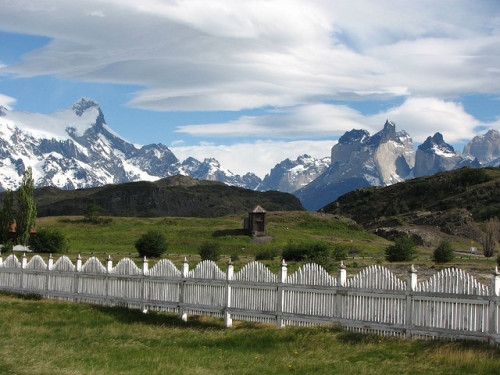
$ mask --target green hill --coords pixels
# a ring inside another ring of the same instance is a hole
[[[41,188],[36,190],[35,197],[39,217],[48,216],[61,216],[84,215],[87,207],[90,203],[95,202],[101,209],[101,214],[107,216],[140,217],[180,216],[187,217],[218,217],[233,214],[246,213],[258,204],[270,211],[304,210],[299,200],[291,194],[273,191],[261,192],[230,186],[217,182],[196,180],[185,176],[178,175],[153,182],[137,182],[106,186],[88,189],[70,190],[62,190],[52,187]]]
[[[500,216],[500,168],[464,168],[457,170],[438,173],[434,175],[409,180],[386,187],[374,187],[356,190],[342,196],[322,209],[323,212],[342,215],[351,218],[368,229],[375,230],[384,227],[401,227],[407,225],[417,225],[438,228],[444,233],[461,236],[477,240],[481,233],[475,223],[484,221],[494,216]]]

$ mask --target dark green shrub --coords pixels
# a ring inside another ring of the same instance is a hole
[[[402,261],[408,261],[414,259],[416,256],[416,247],[415,243],[412,238],[405,236],[394,239],[394,245],[389,245],[385,250],[386,261],[387,259],[389,262]]]
[[[330,259],[330,250],[327,243],[319,241],[312,242],[305,242],[295,243],[289,242],[284,249],[282,253],[283,259],[293,261],[303,261],[315,263],[322,265],[327,264]]]
[[[36,233],[31,235],[29,242],[29,246],[34,252],[43,253],[57,253],[66,252],[68,249],[68,242],[64,235],[55,228],[39,228]]]
[[[500,253],[497,257],[497,264],[500,268]]]
[[[257,252],[255,256],[255,259],[258,260],[272,260],[273,258],[278,256],[278,252],[276,249],[268,248],[267,249],[263,249]]]
[[[453,249],[451,243],[448,239],[443,239],[437,248],[434,250],[433,255],[433,260],[438,263],[445,263],[453,261],[454,258],[454,254]]]
[[[336,244],[333,250],[333,256],[334,260],[338,261],[347,259],[348,253],[349,255],[349,250],[347,246],[345,245],[340,244]]]
[[[164,235],[161,231],[151,230],[144,234],[136,241],[135,246],[140,256],[153,257],[160,257],[167,250],[168,246]]]
[[[219,246],[217,243],[209,242],[205,242],[200,245],[199,250],[199,254],[202,260],[210,260],[215,262],[219,259],[220,255],[220,251]]]

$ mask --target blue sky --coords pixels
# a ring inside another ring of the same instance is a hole
[[[140,0],[92,0],[81,2],[62,0],[15,1],[0,0],[0,104],[14,111],[49,113],[69,107],[81,97],[90,97],[99,102],[109,126],[129,141],[137,144],[164,143],[179,157],[214,157],[235,173],[255,172],[262,177],[279,161],[306,153],[317,157],[329,156],[332,145],[345,131],[363,128],[373,134],[381,129],[386,119],[394,120],[398,130],[406,130],[417,145],[439,130],[460,152],[465,142],[491,128],[500,129],[500,1],[445,0],[436,1],[308,0]]]

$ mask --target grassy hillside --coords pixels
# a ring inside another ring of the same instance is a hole
[[[451,171],[406,181],[386,187],[377,187],[361,189],[348,193],[323,208],[323,212],[345,215],[364,225],[382,217],[392,217],[403,214],[419,211],[439,211],[457,209],[465,209],[472,213],[474,219],[481,221],[494,216],[500,216],[500,168],[465,168]]]
[[[221,320],[191,317],[187,323],[181,321],[177,316],[151,312],[144,314],[139,311],[49,300],[37,300],[0,293],[0,329],[2,336],[0,347],[0,373],[25,375],[50,374],[281,374],[287,373],[310,374],[455,374],[497,374],[500,367],[500,351],[485,344],[473,342],[409,341],[386,337],[370,336],[341,331],[331,327],[278,329],[274,326],[250,323],[234,322],[234,329],[225,329]]]
[[[50,187],[35,190],[35,197],[39,216],[84,215],[89,204],[95,202],[100,206],[103,215],[112,216],[145,217],[179,216],[188,217],[218,217],[237,213],[241,214],[253,209],[258,204],[271,211],[282,210],[303,210],[301,203],[297,198],[290,194],[273,191],[261,192],[229,186],[219,182],[197,180],[184,176],[178,175],[153,182],[137,182],[106,186],[88,189],[68,190],[62,190]]]
[[[323,215],[315,213],[295,211],[290,212],[280,211],[266,213],[266,224],[267,234],[273,237],[273,242],[266,244],[254,244],[250,236],[241,229],[241,220],[248,215],[234,215],[217,218],[191,218],[187,217],[143,218],[115,217],[108,224],[93,224],[80,217],[45,217],[37,219],[37,228],[56,228],[64,234],[69,241],[71,253],[136,253],[134,243],[144,233],[151,229],[157,229],[164,233],[169,244],[168,253],[185,254],[197,254],[199,246],[207,241],[219,244],[223,254],[244,256],[249,255],[253,256],[258,252],[267,249],[280,253],[289,241],[309,241],[320,240],[351,245],[356,248],[357,254],[373,255],[375,251],[379,253],[388,242],[372,234],[367,233],[350,220],[337,218],[331,215]]]

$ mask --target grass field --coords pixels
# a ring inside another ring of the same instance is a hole
[[[342,374],[497,374],[500,367],[500,350],[479,342],[417,341],[350,333],[331,327],[279,329],[273,326],[250,323],[235,322],[235,328],[225,329],[221,320],[193,317],[185,324],[177,316],[158,313],[145,314],[134,310],[78,304],[4,294],[0,294],[0,373],[5,374],[242,374]]]
[[[179,217],[157,218],[137,218],[113,217],[108,224],[92,224],[79,217],[46,217],[37,219],[37,228],[56,228],[63,233],[69,242],[68,256],[74,261],[79,252],[85,260],[93,254],[103,260],[110,254],[115,262],[124,257],[130,257],[140,265],[141,261],[134,246],[135,241],[144,233],[151,229],[157,229],[165,234],[169,247],[165,256],[176,264],[180,265],[185,255],[193,268],[199,261],[198,251],[201,244],[207,241],[217,243],[226,257],[222,257],[218,263],[223,270],[228,257],[233,257],[236,272],[247,263],[254,260],[257,253],[261,251],[271,251],[278,256],[289,241],[311,241],[320,240],[328,242],[332,247],[339,244],[349,249],[349,257],[345,262],[348,268],[348,273],[357,273],[362,267],[373,264],[386,264],[383,252],[390,242],[380,237],[368,233],[352,222],[337,219],[333,216],[309,212],[268,212],[266,220],[267,233],[275,239],[269,244],[251,244],[251,238],[240,229],[243,216],[230,216],[219,218],[187,218]],[[433,249],[420,247],[418,251],[419,257],[411,263],[421,266],[438,270],[444,267],[456,266],[465,270],[472,270],[477,275],[484,274],[484,280],[488,280],[495,265],[495,259],[479,257],[473,258],[466,254],[459,254],[454,262],[444,265],[435,265],[430,259]],[[279,259],[263,261],[272,271],[277,273],[279,266]],[[453,241],[456,249],[464,249],[468,246],[464,239],[458,238]],[[287,260],[291,273],[301,265]],[[328,270],[331,274],[337,270],[338,262],[332,262]],[[407,262],[391,266],[410,266]]]

